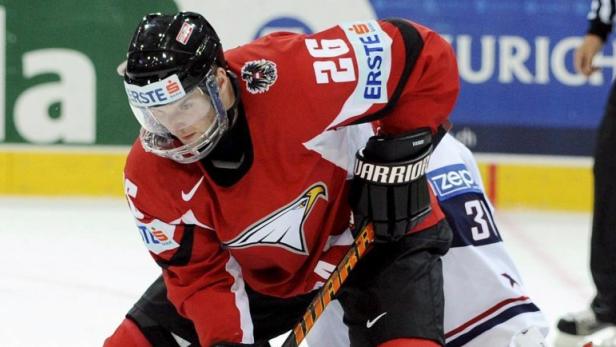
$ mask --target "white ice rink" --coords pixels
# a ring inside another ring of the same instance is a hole
[[[97,200],[69,199],[0,198],[0,347],[102,346],[102,341],[113,331],[124,315],[145,289],[157,276],[159,271],[144,247],[124,200],[118,199]],[[590,214],[584,214],[525,211],[497,212],[497,220],[506,245],[517,264],[532,297],[553,323],[563,313],[584,308],[594,293],[588,269]]]

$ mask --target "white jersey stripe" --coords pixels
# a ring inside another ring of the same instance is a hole
[[[248,295],[245,290],[245,286],[241,272],[240,264],[231,256],[225,266],[226,271],[233,277],[234,281],[233,285],[231,287],[231,291],[235,296],[235,303],[240,315],[240,327],[242,331],[242,344],[254,344],[254,331],[251,314],[250,315]]]
[[[352,178],[356,152],[366,144],[370,136],[374,135],[371,123],[363,123],[356,125],[343,127],[337,130],[326,130],[303,144],[307,149],[317,152],[326,160],[347,171],[347,179]]]

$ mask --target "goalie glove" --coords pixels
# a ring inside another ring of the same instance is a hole
[[[432,136],[430,130],[422,130],[406,134],[394,136],[374,136],[369,139],[365,147],[357,152],[353,178],[350,189],[349,200],[353,212],[355,236],[368,222],[372,222],[377,242],[394,242],[400,239],[426,216],[431,210],[428,182],[425,174],[432,149]]]

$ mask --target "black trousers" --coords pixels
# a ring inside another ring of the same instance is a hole
[[[590,266],[597,293],[591,306],[599,320],[616,323],[616,84],[613,84],[603,117],[598,130],[597,139],[594,156],[594,201],[591,243],[591,259]]]

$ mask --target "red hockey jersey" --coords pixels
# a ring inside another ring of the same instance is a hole
[[[382,132],[397,133],[428,127],[434,130],[447,119],[459,91],[457,68],[452,49],[440,36],[426,28],[405,20],[346,23],[312,35],[280,33],[270,35],[225,53],[231,71],[238,76],[242,103],[252,142],[254,160],[246,175],[230,187],[218,186],[199,163],[184,165],[145,152],[138,141],[133,145],[125,169],[125,192],[145,244],[156,261],[162,266],[169,297],[180,313],[194,322],[202,345],[207,346],[216,341],[252,343],[254,338],[245,285],[267,295],[286,297],[307,293],[323,284],[352,241],[349,225],[350,210],[347,200],[347,180],[351,178],[355,152],[366,142],[371,124],[366,122],[380,119]],[[444,217],[433,197],[433,212],[415,231],[431,226]]]

